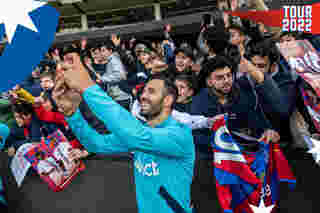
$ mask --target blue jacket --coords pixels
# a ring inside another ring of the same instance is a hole
[[[163,186],[169,193],[187,212],[191,212],[190,206],[190,187],[192,180],[195,155],[194,147],[191,129],[179,123],[169,116],[168,119],[156,127],[152,128],[143,124],[135,118],[127,111],[114,102],[102,89],[96,85],[89,88],[83,93],[83,97],[90,109],[105,125],[112,134],[100,134],[87,124],[79,109],[74,115],[66,119],[69,125],[79,140],[89,152],[95,153],[108,154],[130,152],[134,152],[134,169],[138,209],[140,213],[160,212],[163,213],[172,213],[173,211],[159,194],[160,187]]]

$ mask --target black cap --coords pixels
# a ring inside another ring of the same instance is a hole
[[[113,40],[108,39],[106,40],[102,43],[101,48],[103,46],[107,48],[108,49],[114,50],[115,48],[115,46],[113,42],[111,41]]]
[[[222,52],[223,52],[230,42],[229,43],[230,37],[230,33],[223,28],[215,27],[211,27],[207,29],[204,34],[204,40],[206,40],[208,45],[210,49],[214,51],[215,54],[219,54]]]
[[[98,42],[94,41],[90,41],[90,43],[89,41],[86,47],[86,49],[91,50],[89,51],[93,50],[93,51],[97,49],[100,49],[100,44]]]

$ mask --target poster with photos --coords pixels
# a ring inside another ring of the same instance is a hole
[[[53,191],[60,191],[64,189],[80,171],[84,170],[85,166],[81,160],[72,160],[69,156],[69,152],[73,149],[71,145],[62,132],[58,130],[44,139],[42,139],[41,143],[31,149],[25,154],[25,158],[30,162],[33,168],[39,175],[49,186]]]

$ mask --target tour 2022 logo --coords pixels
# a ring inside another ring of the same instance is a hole
[[[39,64],[54,41],[59,18],[59,14],[57,10],[43,1],[29,0],[2,0],[0,10],[0,39],[2,40],[6,34],[7,40],[4,50],[0,58],[1,73],[0,76],[0,92],[6,91],[30,76],[35,67]]]
[[[282,0],[281,5],[282,31],[287,32],[303,32],[307,33],[320,34],[320,29],[319,21],[320,13],[320,0]]]
[[[273,0],[279,3],[278,7],[275,9],[264,11],[233,11],[228,12],[230,15],[237,16],[243,19],[248,19],[258,23],[263,23],[268,26],[273,27],[281,27],[282,31],[289,32],[302,32],[316,34],[320,34],[320,22],[316,20],[320,20],[320,1],[318,0]]]
[[[313,9],[312,5],[284,5],[286,6],[282,6],[284,14],[284,17],[282,21],[282,31],[289,32],[289,31],[294,32],[294,31],[303,32],[307,32],[311,33],[312,31],[312,19],[313,13],[312,9]]]

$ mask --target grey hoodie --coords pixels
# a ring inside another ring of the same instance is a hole
[[[106,70],[101,79],[103,82],[107,84],[107,89],[108,93],[114,100],[119,101],[126,100],[130,99],[130,95],[121,90],[118,85],[121,80],[126,80],[127,76],[127,72],[119,57],[117,53],[113,53],[108,59],[108,61],[106,65]]]

